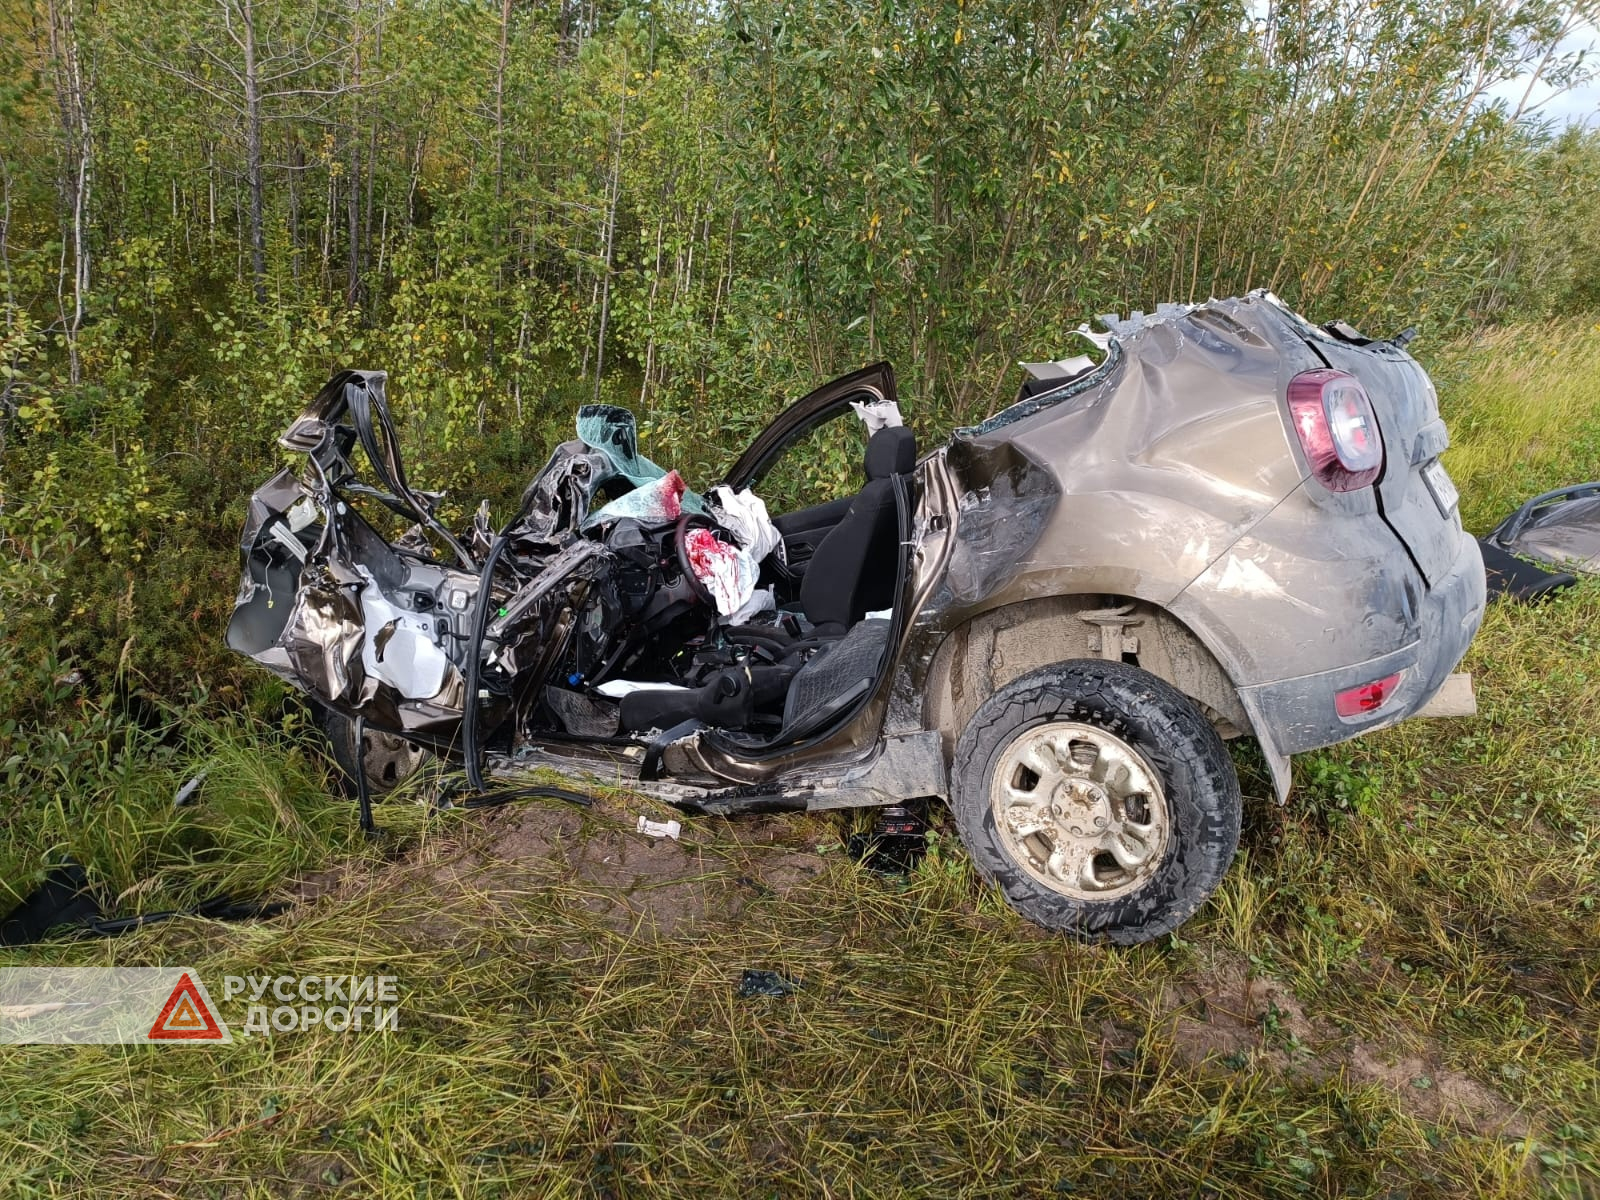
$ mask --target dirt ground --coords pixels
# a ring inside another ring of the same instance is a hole
[[[656,838],[636,832],[637,811],[616,800],[602,798],[591,808],[543,801],[483,811],[453,833],[420,848],[375,877],[332,871],[305,878],[295,892],[302,903],[372,889],[421,889],[432,898],[430,914],[415,922],[414,936],[434,943],[465,939],[494,910],[513,920],[516,898],[541,890],[617,934],[654,939],[705,939],[745,920],[752,901],[780,902],[795,890],[818,885],[832,865],[824,850],[838,854],[843,818],[764,817],[684,820],[680,839]],[[1307,1013],[1291,990],[1236,955],[1213,954],[1162,1000],[1176,1054],[1186,1065],[1205,1071],[1255,1070],[1319,1081],[1334,1077],[1387,1088],[1410,1114],[1426,1121],[1452,1123],[1482,1135],[1524,1137],[1529,1125],[1515,1107],[1486,1085],[1446,1066],[1437,1043],[1388,1044],[1373,1031],[1344,1030]],[[1105,1054],[1127,1053],[1132,1040],[1109,1021],[1100,1030]]]
[[[1430,1041],[1414,1047],[1391,1047],[1309,1016],[1292,992],[1278,981],[1252,973],[1247,962],[1235,956],[1218,956],[1182,991],[1173,1007],[1175,1043],[1181,1056],[1193,1066],[1215,1066],[1246,1061],[1284,1073],[1299,1073],[1315,1080],[1342,1073],[1355,1083],[1380,1085],[1392,1091],[1412,1115],[1430,1121],[1450,1120],[1485,1135],[1525,1136],[1528,1125],[1515,1108],[1490,1088],[1442,1065],[1439,1047]]]

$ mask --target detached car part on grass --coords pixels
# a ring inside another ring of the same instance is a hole
[[[1575,573],[1600,574],[1600,481],[1559,488],[1533,497],[1479,541],[1488,573],[1490,595],[1502,594],[1524,601],[1536,601],[1577,583]]]
[[[1370,340],[1339,323],[1317,328],[1265,293],[1105,321],[1104,357],[1032,366],[1017,402],[919,458],[908,428],[880,428],[866,440],[864,482],[855,494],[774,517],[782,545],[754,564],[778,611],[734,617],[705,581],[707,562],[746,554],[732,509],[804,435],[862,405],[872,424],[895,412],[894,372],[882,363],[826,384],[784,411],[753,442],[709,501],[639,454],[631,414],[602,405],[580,410],[577,439],[558,447],[505,527],[447,531],[434,515],[437,497],[411,487],[401,462],[379,372],[341,372],[282,438],[306,465],[278,473],[254,494],[243,541],[244,579],[228,643],[388,742],[462,759],[476,787],[543,767],[644,792],[699,814],[880,805],[944,797],[978,866],[1023,914],[1050,928],[1131,943],[1172,931],[1206,900],[1237,848],[1241,792],[1223,739],[1246,734],[1258,740],[1280,798],[1289,790],[1289,756],[1393,724],[1425,706],[1466,651],[1484,611],[1484,566],[1438,457],[1449,442],[1429,378],[1399,340]],[[387,508],[411,527],[390,541],[369,520]],[[351,460],[359,443],[373,475],[361,480]]]
[[[1484,540],[1506,550],[1525,555],[1554,566],[1588,574],[1600,574],[1600,481],[1557,489],[1535,496],[1493,530]]]
[[[1488,596],[1535,604],[1577,583],[1577,574],[1600,575],[1600,481],[1558,488],[1533,497],[1478,541],[1486,570]]]

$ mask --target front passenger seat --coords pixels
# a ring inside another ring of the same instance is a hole
[[[867,481],[854,498],[845,516],[817,546],[802,580],[799,599],[802,612],[818,635],[841,635],[868,613],[893,606],[899,565],[898,522],[892,477],[910,472],[916,464],[915,438],[911,429],[901,426],[880,429],[869,437],[864,464]]]

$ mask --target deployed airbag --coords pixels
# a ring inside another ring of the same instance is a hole
[[[721,615],[730,618],[742,611],[754,593],[757,576],[757,568],[750,555],[739,548],[719,540],[711,529],[696,528],[686,531],[685,540],[689,563],[695,575],[711,594]]]

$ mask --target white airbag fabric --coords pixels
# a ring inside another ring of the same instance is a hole
[[[884,428],[903,426],[903,420],[896,402],[884,400],[867,403],[851,401],[851,407],[865,424],[869,436]]]

